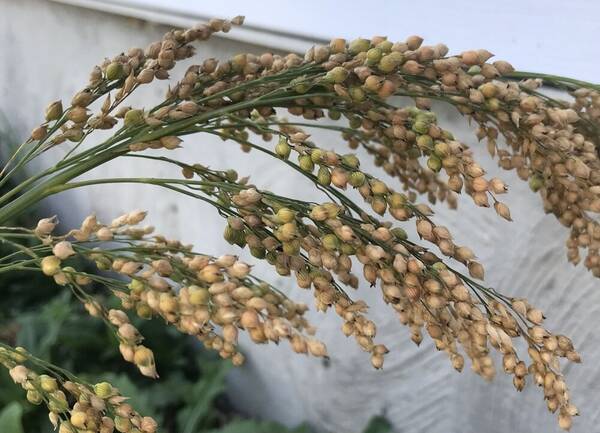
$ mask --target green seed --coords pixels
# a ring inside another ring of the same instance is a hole
[[[134,279],[129,283],[128,288],[135,294],[139,294],[144,291],[145,286],[143,282],[139,280],[135,279]]]
[[[378,48],[372,48],[367,51],[367,64],[369,65],[373,65],[377,64],[380,60],[382,56],[382,50]]]
[[[365,184],[366,178],[366,177],[364,173],[357,171],[356,172],[352,172],[349,178],[349,184],[356,188],[360,187]]]
[[[387,53],[390,52],[393,46],[393,43],[390,41],[387,40],[380,42],[376,47],[382,51],[383,53]]]
[[[119,432],[123,433],[127,433],[131,431],[132,427],[131,421],[127,418],[126,418],[119,416],[115,416],[114,421],[116,430]]]
[[[153,316],[153,310],[147,304],[143,303],[139,303],[136,308],[136,312],[138,316],[139,317],[143,319],[150,320]]]
[[[530,188],[533,192],[537,192],[538,191],[544,186],[544,182],[543,178],[539,175],[536,174],[530,178],[529,183]]]
[[[331,108],[328,112],[328,115],[330,119],[334,120],[338,120],[341,118],[341,114],[339,111],[332,109]]]
[[[415,147],[410,147],[407,152],[407,156],[411,159],[416,159],[420,157],[421,156],[421,152],[419,148]]]
[[[355,129],[357,129],[361,127],[362,123],[362,121],[360,117],[359,117],[356,116],[349,119],[349,124],[350,128]]]
[[[224,236],[224,238],[228,243],[233,244],[236,242],[237,236],[237,231],[230,226],[228,224],[225,228],[223,236]]]
[[[310,155],[303,155],[299,156],[299,165],[302,170],[312,173],[314,169],[314,164]]]
[[[309,83],[305,81],[294,83],[292,87],[295,92],[299,94],[302,94],[307,93],[311,86],[310,83]]]
[[[324,155],[324,152],[320,149],[313,149],[310,155],[311,159],[313,163],[320,163]]]
[[[113,392],[113,389],[111,384],[107,382],[102,382],[94,385],[94,393],[99,397],[103,399],[105,399],[111,396]]]
[[[362,39],[361,38],[351,41],[349,44],[348,50],[351,55],[355,55],[361,52],[364,52],[368,50],[370,46],[370,41],[366,39]]]
[[[360,87],[356,86],[349,88],[349,92],[351,99],[355,102],[361,102],[365,100],[365,94],[364,90]]]
[[[280,137],[279,141],[275,148],[275,152],[279,157],[283,159],[287,159],[290,155],[291,149],[290,145],[287,143],[287,139],[284,136]]]
[[[237,171],[233,169],[230,169],[225,172],[226,178],[229,182],[233,182],[237,181],[238,177],[238,175]]]
[[[379,70],[385,73],[391,73],[397,68],[398,64],[391,55],[387,55],[382,57],[377,66]]]
[[[424,150],[428,150],[432,149],[433,145],[433,139],[431,136],[427,135],[420,135],[417,139],[417,145],[420,149]]]
[[[481,67],[478,65],[474,65],[470,67],[467,72],[470,75],[476,75],[481,73]]]
[[[443,138],[447,140],[454,140],[454,136],[451,132],[447,131],[443,131],[442,134]]]
[[[442,162],[441,159],[434,155],[433,155],[429,157],[427,161],[427,165],[431,170],[435,172],[439,172],[440,171],[442,166]]]
[[[341,83],[346,79],[348,75],[348,72],[344,67],[338,66],[327,72],[325,79],[328,82],[336,84]]]
[[[441,271],[447,269],[447,266],[442,262],[441,261],[434,263],[432,266],[432,268],[438,271]]]
[[[132,109],[132,110],[127,111],[124,117],[124,125],[127,127],[140,124],[143,123],[144,119],[143,110],[136,109]]]
[[[339,247],[340,243],[338,237],[333,234],[327,234],[323,236],[321,240],[324,247],[328,250],[335,250]]]
[[[283,242],[282,248],[284,253],[290,256],[295,256],[299,254],[300,250],[300,241],[296,239],[294,240],[286,242]]]
[[[351,245],[347,243],[342,243],[339,249],[342,254],[349,255],[347,256],[353,255],[356,253],[356,249]]]
[[[360,162],[356,155],[352,154],[347,154],[342,156],[342,163],[352,168],[358,168],[360,163]]]
[[[120,79],[123,75],[124,71],[123,65],[121,63],[115,62],[111,62],[107,67],[105,72],[107,80],[111,81]]]
[[[496,111],[500,109],[500,101],[496,98],[489,98],[491,99],[487,99],[485,103],[486,108],[491,111]]]
[[[404,240],[408,238],[408,236],[405,230],[399,227],[396,227],[391,230],[392,235],[397,239],[402,240]]]
[[[250,253],[256,258],[261,259],[265,258],[266,251],[265,248],[259,247],[251,247],[250,249]]]
[[[26,395],[27,401],[31,403],[32,404],[37,405],[41,404],[43,400],[41,395],[38,391],[34,390],[29,390]]]
[[[412,128],[412,130],[420,134],[427,134],[429,130],[429,122],[422,120],[417,120],[413,123]]]
[[[331,174],[328,168],[321,166],[318,171],[317,177],[318,181],[321,185],[326,186],[330,185],[331,181]]]
[[[396,209],[403,207],[406,203],[407,201],[407,197],[403,194],[395,192],[388,196],[388,202],[391,208]]]

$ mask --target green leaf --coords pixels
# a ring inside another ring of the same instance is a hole
[[[56,297],[50,302],[42,307],[41,311],[37,311],[24,314],[20,316],[18,321],[21,327],[17,340],[18,345],[26,347],[31,352],[44,359],[51,359],[50,350],[59,338],[61,329],[64,323],[68,318],[72,311],[69,292],[64,292],[64,294]]]
[[[23,433],[23,428],[21,419],[23,412],[22,406],[18,403],[14,402],[6,406],[0,413],[0,432],[13,433]]]
[[[375,416],[370,420],[363,433],[388,433],[392,431],[392,426],[388,420],[382,416]]]
[[[208,425],[211,421],[215,414],[213,403],[216,397],[225,391],[225,376],[230,367],[228,363],[217,361],[201,365],[202,373],[201,379],[194,385],[191,391],[190,396],[186,399],[188,404],[178,415],[178,424],[184,428],[180,429],[182,433],[196,433],[200,427]]]
[[[6,405],[8,406],[9,404],[18,400],[24,400],[24,395],[23,390],[20,386],[16,384],[11,380],[7,370],[1,368],[0,373],[0,410]]]

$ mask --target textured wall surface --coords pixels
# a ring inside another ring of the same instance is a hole
[[[444,354],[438,353],[428,339],[416,348],[390,309],[383,304],[377,290],[361,287],[354,297],[366,299],[373,307],[369,315],[378,323],[380,338],[391,349],[383,371],[372,371],[367,356],[342,336],[338,318],[311,313],[310,318],[319,325],[319,335],[327,344],[332,357],[328,366],[317,360],[293,355],[286,345],[259,348],[246,344],[249,362],[231,375],[233,401],[243,410],[292,424],[307,420],[321,429],[338,433],[358,432],[372,415],[386,413],[398,432],[433,433],[532,433],[558,431],[554,417],[547,413],[539,389],[532,387],[519,394],[513,390],[510,378],[499,375],[491,385],[467,371],[455,374]],[[600,432],[600,345],[596,326],[600,323],[600,284],[581,267],[574,268],[566,263],[564,247],[567,231],[541,210],[540,200],[512,173],[500,173],[511,188],[505,201],[510,205],[515,222],[509,223],[497,218],[493,211],[477,209],[467,200],[460,201],[460,214],[439,206],[437,219],[452,228],[458,243],[472,246],[486,267],[488,284],[507,294],[525,296],[547,313],[549,327],[572,336],[585,362],[581,365],[565,369],[575,402],[583,413],[572,431],[583,433]],[[0,110],[21,138],[41,119],[46,102],[60,98],[68,99],[87,79],[88,71],[105,56],[111,56],[130,46],[143,46],[159,37],[167,28],[138,21],[39,0],[0,0]],[[219,255],[232,249],[221,239],[222,221],[213,209],[195,201],[147,186],[105,186],[73,191],[51,199],[48,203],[66,225],[77,224],[83,216],[93,211],[106,220],[131,209],[140,208],[150,211],[150,222],[166,235],[194,242],[198,250]],[[201,136],[185,140],[184,149],[176,151],[187,161],[201,162],[215,168],[235,168],[262,187],[297,197],[310,197],[310,185],[303,179],[290,175],[284,165],[257,154],[242,154],[236,145]],[[102,167],[87,177],[148,175],[156,177],[178,175],[167,167],[124,160]],[[442,123],[475,148],[477,156],[492,173],[498,170],[480,148],[465,122],[453,112],[440,107]],[[198,57],[224,57],[243,51],[259,52],[265,48],[242,45],[216,38],[198,47]],[[257,272],[283,288],[290,296],[311,303],[310,294],[268,271],[264,266],[257,266]],[[315,133],[315,141],[343,152],[344,146],[333,134]],[[144,96],[157,101],[164,89],[160,84]],[[63,147],[47,158],[57,158],[68,150]]]

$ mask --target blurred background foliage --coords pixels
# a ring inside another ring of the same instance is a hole
[[[122,360],[115,337],[102,321],[89,316],[80,303],[66,288],[55,285],[53,281],[39,273],[8,272],[0,274],[0,340],[14,346],[22,346],[35,355],[60,366],[91,382],[108,381],[119,388],[123,395],[130,397],[130,402],[141,414],[154,417],[159,423],[162,433],[313,433],[307,424],[290,429],[277,423],[249,418],[233,409],[226,396],[226,375],[232,363],[219,358],[211,352],[204,351],[196,341],[161,323],[160,319],[135,322],[136,326],[145,337],[153,349],[161,377],[157,380],[149,379],[139,374],[134,366]],[[0,369],[0,433],[49,433],[53,431],[45,408],[29,404],[20,386],[14,384],[5,369]],[[393,430],[384,417],[373,417],[363,433],[387,433]],[[33,208],[30,214],[9,225],[33,227],[40,212]],[[1,134],[0,147],[4,156],[16,141],[10,134]],[[13,248],[0,238],[0,257],[13,252]]]

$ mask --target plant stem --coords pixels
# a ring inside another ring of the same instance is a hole
[[[566,87],[572,90],[579,88],[588,88],[600,91],[600,85],[585,81],[561,76],[532,72],[520,71],[516,71],[503,76],[503,77],[516,79],[533,78],[540,78],[544,81],[546,85],[563,89]]]

